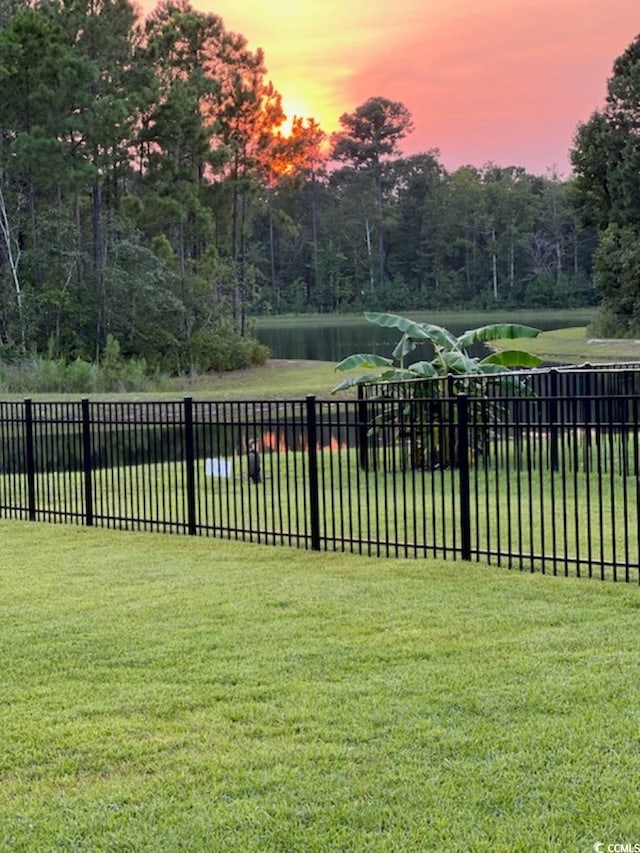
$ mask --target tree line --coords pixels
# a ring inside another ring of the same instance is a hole
[[[594,259],[594,282],[602,296],[602,303],[594,327],[594,333],[607,337],[637,337],[640,333],[640,34],[614,62],[612,75],[608,82],[606,102],[603,109],[595,111],[589,120],[579,126],[571,156],[574,170],[573,202],[582,226],[596,229],[599,237]]]
[[[230,368],[264,357],[250,336],[250,316],[263,312],[438,308],[460,306],[541,307],[591,303],[597,299],[590,280],[597,225],[575,220],[570,183],[554,175],[534,176],[519,167],[445,170],[436,150],[403,157],[399,145],[412,128],[411,115],[401,103],[374,96],[340,120],[340,131],[329,137],[313,119],[294,118],[290,134],[284,135],[281,97],[268,80],[263,51],[249,49],[245,37],[228,31],[219,16],[195,11],[186,0],[163,0],[145,20],[127,0],[0,0],[0,356],[7,358],[33,352],[98,360],[114,340],[122,353],[166,370]]]

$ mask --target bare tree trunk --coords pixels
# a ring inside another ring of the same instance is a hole
[[[97,363],[100,357],[101,346],[106,338],[106,287],[104,263],[104,252],[102,228],[102,190],[99,182],[96,178],[93,185],[92,196],[93,267],[98,285],[98,292],[99,300],[96,327],[95,357]]]
[[[272,201],[270,197],[269,202],[269,239],[270,261],[271,287],[275,307],[278,308],[280,303],[280,294],[276,274],[275,249],[275,234],[273,214]]]
[[[510,248],[510,265],[509,269],[510,287],[510,293],[513,294],[515,287],[515,248],[514,244],[513,235],[511,235]]]
[[[557,240],[555,245],[556,259],[556,284],[560,281],[562,275],[563,261],[563,257],[562,246],[560,240]]]
[[[240,314],[240,327],[239,331],[242,338],[246,333],[246,251],[247,235],[246,231],[247,211],[247,198],[246,193],[243,193],[241,199],[240,232],[240,247],[239,266],[240,274],[239,278]]]
[[[493,247],[492,248],[492,270],[493,292],[494,299],[497,300],[498,298],[498,285],[497,262],[497,255],[495,245],[497,238],[495,227],[492,230]]]
[[[313,268],[314,280],[314,293],[317,294],[319,287],[319,269],[318,246],[318,220],[316,183],[315,174],[313,174],[312,179],[311,217],[312,221]],[[311,303],[312,294],[310,285],[307,282],[307,300]]]
[[[371,231],[371,227],[368,218],[365,218],[365,229],[367,250],[367,254],[369,266],[370,287],[372,294],[375,290],[375,281],[372,256]]]
[[[63,306],[65,295],[72,278],[75,264],[73,259],[70,264],[68,273],[62,288],[61,297],[57,305],[55,321],[55,335],[52,356],[56,358],[60,358],[61,348],[61,325]]]
[[[16,297],[20,340],[22,352],[26,352],[26,333],[24,317],[23,294],[22,288],[18,273],[18,269],[21,253],[19,246],[12,238],[11,231],[2,184],[2,175],[0,172],[0,230],[2,234]]]
[[[378,277],[380,289],[384,286],[385,272],[385,248],[384,231],[383,208],[382,178],[379,165],[375,176],[376,186],[376,193],[378,212],[378,225],[377,229],[378,243],[378,257],[379,275]]]

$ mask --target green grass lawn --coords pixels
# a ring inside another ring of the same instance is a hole
[[[84,394],[73,393],[57,394],[47,392],[29,395],[12,393],[3,395],[3,401],[22,401],[26,395],[36,400],[72,401],[88,395],[92,401],[148,401],[179,400],[186,396],[191,396],[197,400],[258,400],[303,399],[310,394],[325,398],[330,397],[331,389],[337,385],[341,377],[335,371],[335,362],[269,359],[264,365],[225,373],[214,373],[168,378],[162,382],[162,390],[157,389],[152,391]],[[354,392],[340,395],[341,397],[354,396]]]
[[[0,563],[1,725],[0,849],[10,851],[284,851],[593,851],[593,844],[640,841],[637,793],[640,783],[640,681],[638,677],[637,634],[640,592],[636,587],[528,575],[460,563],[385,560],[187,538],[3,521]]]
[[[326,398],[330,396],[330,391],[340,382],[340,375],[335,373],[335,362],[270,359],[265,365],[230,373],[202,375],[191,380],[175,380],[177,391],[194,395],[194,399],[238,400],[249,399],[271,400],[286,399],[303,399],[310,394]],[[172,394],[173,398],[180,395]]]
[[[519,349],[539,356],[546,362],[562,364],[595,364],[607,362],[640,361],[640,341],[627,339],[594,339],[586,327],[572,327],[543,332],[536,338],[529,339],[496,341],[494,346],[498,349]]]

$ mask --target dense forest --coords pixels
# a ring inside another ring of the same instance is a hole
[[[342,311],[372,308],[403,310],[464,306],[539,307],[582,305],[598,301],[590,279],[597,229],[590,222],[578,224],[570,204],[571,184],[553,174],[537,177],[518,167],[464,167],[450,173],[441,165],[437,150],[402,157],[400,143],[411,131],[411,115],[401,103],[374,96],[340,121],[341,131],[329,137],[312,118],[295,118],[290,134],[284,135],[281,99],[268,79],[263,52],[250,50],[244,37],[227,31],[218,15],[199,13],[182,0],[163,2],[144,20],[128,0],[0,0],[0,355],[46,352],[52,357],[99,359],[109,344],[164,370],[238,366],[261,356],[250,336],[250,316],[265,312]]]
[[[572,193],[573,205],[583,226],[597,229],[599,237],[594,259],[594,284],[602,295],[602,303],[593,327],[594,333],[608,337],[638,337],[640,333],[640,34],[614,62],[612,76],[608,81],[606,102],[603,109],[595,111],[588,121],[579,126],[571,156],[575,174]]]

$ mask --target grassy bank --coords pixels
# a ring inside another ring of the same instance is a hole
[[[302,399],[310,394],[326,398],[341,378],[335,372],[334,362],[270,359],[264,366],[231,373],[201,376],[185,381],[176,381],[175,385],[176,391],[193,394],[194,398],[205,397],[222,400],[241,399]]]
[[[593,850],[593,844],[640,838],[638,740],[640,698],[636,654],[638,589],[525,575],[467,565],[373,560],[190,539],[2,522],[0,629],[4,659],[0,721],[4,736],[0,798],[0,848],[8,850],[257,851]]]
[[[505,341],[495,341],[496,349],[519,349],[539,356],[546,362],[573,364],[632,361],[640,361],[640,341],[627,339],[593,339],[587,327],[571,327],[541,333],[537,338]]]
[[[302,399],[309,394],[327,397],[340,378],[334,371],[334,362],[286,360],[270,359],[265,365],[231,372],[196,375],[164,379],[159,388],[152,391],[121,393],[96,393],[90,395],[91,400],[101,401],[120,400],[177,400],[188,394],[195,399],[226,400]],[[48,393],[29,394],[35,400],[77,400],[84,395],[76,393],[58,394]],[[26,394],[2,394],[4,400],[23,400]]]

